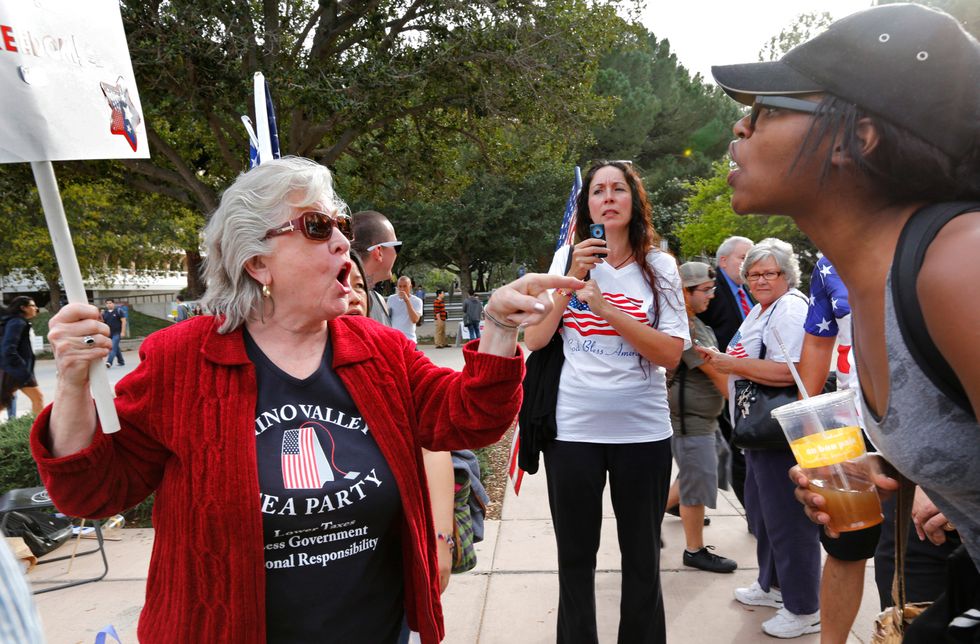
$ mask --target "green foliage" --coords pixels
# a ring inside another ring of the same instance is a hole
[[[690,193],[686,200],[687,212],[680,227],[675,231],[679,244],[681,257],[688,258],[703,256],[714,257],[717,248],[724,239],[733,235],[745,236],[756,241],[770,237],[778,238],[792,245],[800,261],[801,275],[806,283],[817,258],[816,249],[790,218],[785,216],[753,215],[744,216],[736,214],[731,207],[731,189],[727,182],[728,164],[726,160],[715,163],[713,174],[690,185]]]
[[[770,61],[779,59],[792,48],[814,37],[826,29],[834,20],[829,12],[810,12],[798,15],[790,26],[784,29],[777,35],[771,38],[769,42],[759,51],[759,61]]]
[[[29,436],[34,417],[28,415],[19,417],[0,424],[0,493],[10,489],[36,487],[42,484],[34,461],[30,453]]]
[[[699,75],[692,78],[670,50],[669,43],[640,28],[625,31],[616,49],[603,58],[594,89],[597,94],[617,99],[613,120],[594,130],[596,142],[588,151],[592,158],[632,159],[642,171],[646,184],[655,190],[672,178],[691,178],[710,172],[710,163],[723,154],[731,137],[731,124],[738,118],[739,108],[721,91],[704,83]]]

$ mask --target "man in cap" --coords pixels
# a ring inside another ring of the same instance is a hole
[[[721,439],[717,419],[724,405],[723,392],[727,392],[727,378],[706,362],[693,346],[683,352],[681,361],[674,375],[668,397],[673,431],[672,452],[679,468],[678,476],[668,495],[667,507],[678,504],[684,531],[686,546],[682,559],[683,565],[717,573],[731,573],[738,567],[734,560],[713,553],[703,540],[705,507],[716,508],[719,479],[718,474],[719,467],[716,441]],[[717,341],[713,330],[695,316],[705,310],[716,295],[715,274],[711,267],[701,262],[687,262],[679,268],[692,339],[700,347],[717,347]]]
[[[713,67],[714,80],[734,99],[752,107],[752,112],[736,122],[729,182],[733,189],[732,206],[737,213],[788,214],[827,256],[849,289],[857,364],[868,434],[884,456],[928,493],[938,510],[913,519],[926,530],[958,528],[966,547],[965,565],[980,563],[980,447],[977,412],[980,408],[980,346],[976,331],[980,313],[980,281],[964,276],[963,264],[980,246],[980,44],[949,15],[911,3],[871,7],[834,23],[826,32],[788,52],[780,61]],[[813,520],[826,525],[825,499],[807,489],[808,480],[794,467],[797,495]],[[906,272],[889,273],[894,259],[910,249],[921,251]],[[780,614],[783,636],[813,627]],[[903,231],[920,224],[933,225],[929,233],[903,236]],[[893,289],[888,285],[909,274],[909,283]],[[897,482],[881,478],[879,487],[895,489]],[[919,318],[906,316],[910,297]]]

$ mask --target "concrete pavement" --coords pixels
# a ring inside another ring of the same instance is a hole
[[[557,605],[557,564],[543,471],[525,480],[519,497],[507,490],[500,521],[487,521],[485,541],[478,545],[478,566],[469,573],[454,576],[443,598],[448,644],[533,644],[554,642]],[[747,533],[741,507],[732,493],[722,493],[717,509],[707,511],[713,523],[705,529],[705,541],[718,547],[716,551],[739,562],[739,570],[728,576],[682,567],[683,534],[679,518],[666,517],[663,530],[662,577],[670,642],[686,643],[775,642],[761,632],[761,623],[772,615],[775,609],[743,607],[732,599],[732,588],[751,584],[757,574],[754,539]],[[135,642],[136,625],[145,590],[147,565],[152,547],[153,530],[121,530],[121,540],[106,542],[111,566],[104,581],[36,596],[50,644],[93,642],[97,631],[112,623],[125,644]],[[599,635],[602,643],[616,641],[621,572],[614,519],[607,493],[596,577]],[[50,581],[86,575],[98,565],[97,555],[77,559],[69,575],[63,562],[38,567],[28,575],[37,588]],[[868,642],[878,602],[869,564],[864,600],[849,643]],[[435,363],[456,368],[463,366],[461,350],[422,347]],[[795,640],[807,644],[820,642],[817,634]],[[126,353],[127,369],[137,361],[135,352]],[[122,375],[123,369],[113,368],[112,376]]]

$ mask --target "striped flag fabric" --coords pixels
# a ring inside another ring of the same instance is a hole
[[[285,430],[283,434],[281,461],[284,489],[320,489],[326,482],[334,480],[333,472],[317,437],[315,427],[302,427],[297,429]]]
[[[599,335],[615,336],[619,334],[605,319],[592,313],[588,306],[573,296],[563,316],[563,325],[579,332],[582,336]],[[629,297],[624,294],[606,293],[603,297],[614,306],[643,324],[647,324],[649,322],[646,312],[642,309],[643,299]]]
[[[556,251],[565,245],[571,244],[574,239],[576,224],[575,226],[576,203],[582,184],[581,168],[576,166],[573,184],[567,200],[555,248]],[[520,431],[518,426],[513,434],[508,471],[515,495],[519,495],[525,471],[518,466],[518,459],[520,444]]]
[[[241,117],[243,123],[249,136],[250,147],[249,152],[249,169],[256,167],[266,160],[280,158],[281,156],[276,117],[268,83],[261,72],[255,72],[253,80],[254,99],[256,122],[254,131],[252,122],[247,115]]]

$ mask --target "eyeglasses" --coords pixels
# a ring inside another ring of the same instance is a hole
[[[349,240],[353,241],[353,235],[350,216],[340,214],[335,216],[315,211],[306,211],[296,218],[287,222],[281,227],[268,230],[262,240],[299,230],[308,239],[315,241],[325,241],[330,238],[335,227],[339,230],[342,235]]]
[[[751,109],[750,125],[754,129],[759,116],[761,112],[764,108],[774,108],[807,113],[816,113],[820,111],[821,105],[820,103],[783,96],[756,96]]]
[[[383,242],[370,246],[365,249],[368,252],[370,252],[377,248],[381,247],[385,247],[394,248],[397,255],[400,251],[400,248],[403,242],[396,240],[395,241]]]
[[[709,286],[711,287],[703,288],[696,288],[693,290],[700,292],[708,294],[714,293],[715,292],[717,287],[715,286]]]
[[[750,273],[746,275],[746,280],[749,282],[756,282],[763,277],[768,283],[783,275],[783,271],[767,271],[762,273]]]

